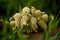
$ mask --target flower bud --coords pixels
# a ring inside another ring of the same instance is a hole
[[[38,21],[39,20],[41,19],[41,11],[40,10],[36,10],[35,13],[35,15]]]
[[[40,10],[36,10],[35,13],[37,17],[40,17],[41,15],[41,11]]]
[[[16,28],[16,22],[14,21],[10,21],[10,24],[12,27],[14,31]]]
[[[28,13],[30,13],[30,9],[28,7],[24,7],[22,11],[23,14]]]
[[[16,21],[20,21],[21,19],[21,14],[19,13],[15,13],[17,14],[13,15],[13,17],[15,20]]]
[[[32,30],[36,32],[37,32],[37,28],[36,30],[35,26],[31,25]]]
[[[31,17],[30,22],[31,22],[31,26],[32,30],[35,30],[33,31],[37,32],[38,26],[37,25],[37,21],[35,17]]]
[[[35,15],[36,8],[32,7],[31,6],[31,11],[32,15]]]
[[[43,28],[45,31],[47,29],[47,25],[43,20],[39,20],[41,21],[38,21],[39,26]]]
[[[30,18],[26,15],[24,15],[23,17],[22,15],[21,21],[21,25],[27,25],[27,23],[29,19]]]
[[[32,25],[33,24],[36,24],[37,23],[37,19],[35,17],[31,17],[30,21]]]
[[[42,20],[47,23],[48,21],[48,15],[47,14],[43,14],[42,16]]]

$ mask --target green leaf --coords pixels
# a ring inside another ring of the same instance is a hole
[[[52,15],[50,15],[49,17],[49,21],[48,25],[49,23],[49,28],[51,28],[53,24],[52,24],[54,20],[54,16]]]
[[[53,15],[50,15],[49,18],[50,22],[49,20],[49,29],[53,30],[56,29],[60,21],[60,18],[58,19],[59,14],[58,16],[57,14],[57,18],[56,16],[55,20]]]
[[[57,32],[57,34],[50,38],[48,39],[51,40],[55,40],[60,36],[60,32]]]

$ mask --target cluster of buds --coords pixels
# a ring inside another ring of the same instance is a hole
[[[48,22],[48,15],[46,14],[46,12],[43,12],[41,10],[36,10],[36,8],[32,7],[30,9],[29,7],[25,7],[22,9],[22,13],[17,13],[13,15],[9,20],[10,21],[10,24],[12,27],[14,31],[17,28],[17,29],[21,30],[26,27],[26,28],[32,29],[33,31],[37,32],[37,29],[38,29],[38,25],[41,27],[45,30],[46,30],[47,27],[47,24],[46,24]],[[12,19],[14,19],[13,21]],[[37,24],[39,24],[37,25]],[[29,27],[30,27],[30,28]]]

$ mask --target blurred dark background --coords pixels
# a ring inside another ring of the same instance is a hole
[[[60,0],[0,0],[0,16],[4,16],[2,17],[6,16],[7,17],[12,15],[17,12],[19,12],[19,4],[21,7],[22,8],[26,6],[30,6],[28,7],[32,6],[36,7],[36,8],[41,10],[42,11],[46,11],[48,13],[52,14],[56,16],[56,13],[57,15],[60,11]]]

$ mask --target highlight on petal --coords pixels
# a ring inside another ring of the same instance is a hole
[[[22,13],[26,14],[24,13],[30,13],[30,8],[29,7],[25,7],[22,9]]]
[[[13,17],[15,20],[16,21],[20,21],[21,19],[21,14],[19,13],[15,13],[17,14],[13,15]]]
[[[36,8],[32,7],[31,6],[31,11],[32,15],[34,15],[36,10]]]
[[[37,10],[35,11],[36,17],[40,17],[41,15],[41,11],[39,10]]]
[[[30,18],[26,15],[24,15],[23,17],[22,15],[21,22],[22,25],[27,25],[27,23],[29,19]]]
[[[37,23],[37,19],[35,17],[31,17],[30,21],[32,24],[36,24]]]
[[[41,11],[40,10],[36,10],[35,13],[35,15],[38,21],[39,20],[41,19]]]

